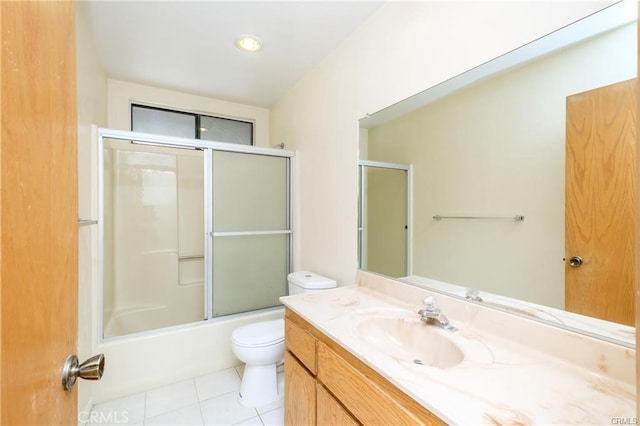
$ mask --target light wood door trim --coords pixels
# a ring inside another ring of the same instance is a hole
[[[567,97],[566,150],[566,234],[565,301],[567,310],[619,323],[634,325],[634,310],[635,239],[630,230],[635,229],[636,215],[635,196],[637,83],[634,79],[588,91]],[[585,262],[579,267],[571,267],[568,260],[573,256],[581,256]]]
[[[66,356],[75,352],[77,345],[77,247],[78,243],[77,188],[77,142],[75,32],[75,6],[73,2],[42,1],[4,2],[0,3],[0,26],[2,35],[1,58],[0,214],[0,283],[2,291],[0,313],[0,369],[2,381],[0,399],[0,424],[77,424],[77,391],[63,392],[60,374]]]

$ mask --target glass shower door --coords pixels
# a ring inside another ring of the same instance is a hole
[[[102,155],[103,218],[102,273],[102,311],[103,337],[107,338],[199,321],[204,319],[204,158],[203,151],[141,145],[131,141],[105,138],[103,142]]]
[[[99,129],[98,215],[99,323],[104,339],[133,334],[278,306],[280,297],[287,294],[287,278],[291,263],[291,171],[294,153],[274,149],[105,129]]]
[[[212,157],[212,239],[212,316],[216,317],[280,305],[279,297],[287,294],[287,277],[290,267],[290,245],[291,233],[289,213],[289,158],[238,152],[213,151]]]
[[[409,250],[408,234],[409,212],[408,206],[409,198],[409,183],[408,166],[368,161],[361,161],[360,165],[359,218],[358,222],[359,238],[359,264],[361,268],[396,278],[406,276],[408,272]]]

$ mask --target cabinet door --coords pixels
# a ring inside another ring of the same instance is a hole
[[[285,426],[297,426],[316,425],[316,381],[288,350],[285,353]]]
[[[320,425],[345,426],[355,426],[360,424],[340,405],[322,385],[317,384],[317,424]]]

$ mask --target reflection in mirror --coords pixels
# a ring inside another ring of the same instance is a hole
[[[359,164],[360,192],[359,213],[359,267],[393,277],[400,277],[408,275],[409,242],[407,228],[409,220],[409,174],[410,167],[406,165],[362,160]]]
[[[495,60],[511,66],[496,73],[497,64],[490,62],[387,109],[362,119],[360,140],[361,182],[367,181],[362,164],[373,162],[410,165],[407,190],[410,207],[404,223],[381,220],[399,201],[370,201],[383,196],[370,186],[361,189],[360,258],[362,268],[465,298],[467,288],[478,289],[485,305],[560,324],[631,346],[635,342],[634,321],[633,272],[635,264],[633,230],[635,214],[633,202],[636,89],[636,24],[634,12],[560,49],[548,40],[559,40],[576,25],[587,28],[601,16],[618,13],[631,2],[622,2],[524,47],[531,51],[537,42],[555,50],[517,64],[511,59],[523,55],[517,50]],[[393,266],[368,259],[367,254],[386,253],[392,261],[391,234],[401,235],[407,225],[407,248]]]

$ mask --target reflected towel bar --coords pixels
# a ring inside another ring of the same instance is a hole
[[[185,260],[200,259],[204,259],[204,255],[187,255],[183,256],[179,256],[178,259],[179,260]]]
[[[450,219],[490,219],[523,221],[524,221],[524,215],[508,216],[451,216],[433,215],[433,219],[437,220]]]
[[[97,224],[99,222],[97,220],[83,219],[78,219],[78,226],[82,226],[93,225]]]

